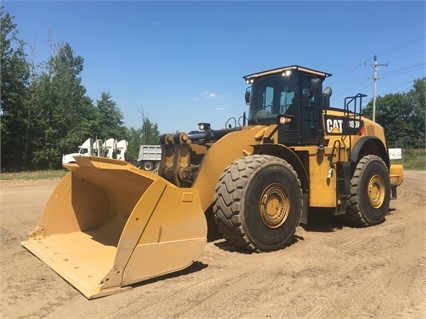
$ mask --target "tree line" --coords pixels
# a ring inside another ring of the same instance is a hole
[[[387,94],[383,96],[378,96],[376,102],[376,112],[375,121],[385,128],[389,147],[408,148],[425,148],[425,125],[426,117],[425,113],[426,105],[426,77],[413,81],[413,88],[407,92],[392,94]],[[363,111],[365,117],[372,118],[373,106],[371,100]]]
[[[75,152],[78,146],[89,137],[103,139],[112,138],[128,140],[129,144],[127,159],[137,159],[140,144],[159,144],[159,127],[142,114],[141,128],[126,127],[123,122],[123,114],[108,92],[102,92],[98,100],[94,102],[89,98],[81,80],[84,63],[84,58],[75,55],[70,45],[66,43],[58,44],[50,58],[39,65],[35,65],[25,51],[25,42],[19,38],[19,30],[12,17],[0,6],[1,40],[1,107],[0,111],[1,123],[1,171],[8,171],[57,168],[61,167],[62,154]],[[416,148],[425,147],[425,98],[426,78],[414,80],[413,88],[408,92],[379,96],[376,101],[376,121],[385,128],[390,147]],[[372,101],[363,109],[363,115],[372,118]]]
[[[36,66],[25,51],[25,42],[19,38],[19,31],[11,15],[0,8],[1,40],[1,165],[2,171],[44,169],[61,167],[62,154],[76,152],[79,145],[89,137],[103,139],[114,138],[118,140],[125,139],[129,141],[128,158],[133,159],[137,158],[140,144],[158,144],[159,140],[158,126],[146,117],[142,116],[142,126],[138,129],[125,127],[122,113],[108,92],[103,92],[95,103],[89,98],[81,79],[85,59],[75,55],[69,43],[55,44],[55,49],[49,60]]]

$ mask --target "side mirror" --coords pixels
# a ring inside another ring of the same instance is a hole
[[[250,87],[246,89],[245,96],[245,102],[247,105],[250,104],[251,87]]]

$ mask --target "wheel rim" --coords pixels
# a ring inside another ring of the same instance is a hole
[[[368,184],[368,198],[371,206],[376,209],[381,207],[384,201],[385,197],[385,184],[382,178],[378,175],[374,175],[370,180]]]
[[[285,221],[289,213],[289,198],[287,192],[281,184],[271,184],[266,188],[262,194],[260,202],[260,215],[263,222],[268,228],[277,228],[281,226]]]

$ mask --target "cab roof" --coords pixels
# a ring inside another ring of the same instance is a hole
[[[300,66],[296,65],[291,65],[293,66],[288,66],[269,70],[256,73],[244,76],[242,77],[246,80],[254,79],[268,75],[282,73],[289,70],[295,70],[307,73],[316,75],[322,77],[327,77],[332,76],[332,74]]]

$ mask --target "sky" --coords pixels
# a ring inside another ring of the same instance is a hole
[[[374,55],[379,65],[377,72],[377,96],[410,91],[415,80],[426,76],[425,49],[425,1],[174,1],[20,1],[3,0],[4,10],[13,16],[19,31],[19,37],[27,43],[27,52],[37,62],[46,62],[52,53],[51,44],[69,43],[75,55],[84,58],[84,69],[81,74],[82,84],[95,104],[103,92],[109,92],[124,116],[124,124],[128,127],[141,128],[143,116],[158,125],[160,133],[197,130],[199,122],[210,122],[213,129],[224,128],[228,119],[240,117],[248,108],[244,101],[244,94],[247,87],[242,77],[252,73],[290,65],[298,65],[334,74],[323,83],[333,89],[331,104],[335,107],[343,107],[344,98],[359,93],[367,94],[364,106],[373,98]]]

